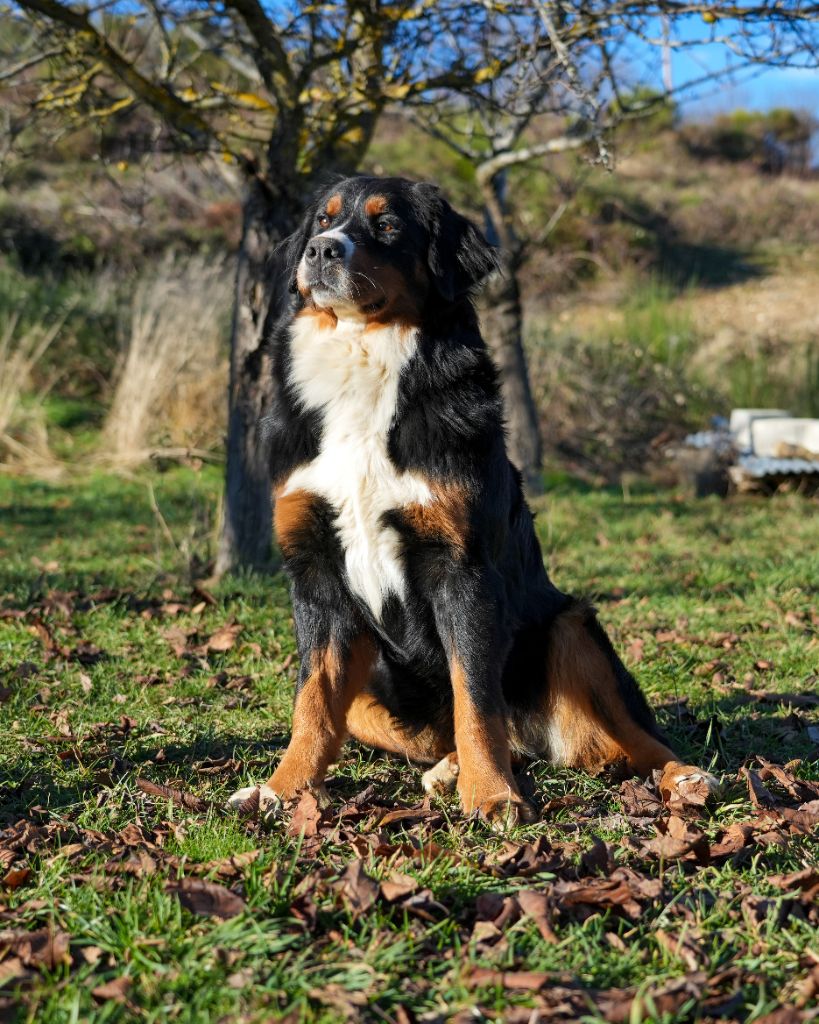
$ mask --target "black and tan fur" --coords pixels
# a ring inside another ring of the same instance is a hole
[[[660,734],[642,692],[621,662],[590,605],[561,592],[548,578],[518,474],[507,458],[498,377],[479,328],[472,296],[495,265],[494,254],[477,228],[450,208],[436,187],[395,179],[357,177],[341,181],[316,198],[300,230],[288,242],[284,259],[293,297],[292,311],[271,338],[278,392],[275,412],[264,425],[277,495],[275,526],[290,580],[301,665],[290,746],[261,794],[268,801],[288,798],[304,787],[318,787],[347,736],[436,768],[426,778],[429,789],[457,784],[463,810],[502,820],[527,819],[532,815],[512,776],[512,755],[539,757],[591,771],[620,760],[641,776],[658,767],[711,781],[707,773],[683,767]]]

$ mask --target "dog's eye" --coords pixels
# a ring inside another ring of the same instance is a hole
[[[395,225],[389,220],[382,218],[377,223],[377,227],[379,231],[385,234],[391,233],[395,231]]]
[[[322,228],[327,228],[331,222],[330,218],[327,214],[323,213],[318,216],[317,221],[318,225]]]

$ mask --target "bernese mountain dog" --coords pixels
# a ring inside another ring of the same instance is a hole
[[[427,792],[457,788],[463,810],[503,824],[532,820],[534,810],[518,791],[512,758],[536,758],[593,772],[618,761],[642,776],[661,768],[668,786],[717,786],[708,772],[682,764],[663,738],[640,688],[621,662],[589,603],[560,592],[547,575],[518,472],[507,457],[499,378],[480,331],[474,300],[477,287],[497,266],[493,249],[473,223],[453,210],[436,186],[397,178],[356,176],[337,182],[317,196],[298,231],[284,243],[280,256],[292,295],[290,311],[269,338],[277,392],[273,412],[264,424],[274,484],[276,534],[289,577],[300,660],[291,740],[276,770],[259,791],[261,810],[270,813],[307,786],[324,798],[323,779],[347,737],[431,767],[422,778]],[[235,808],[255,792],[248,786],[228,800]]]

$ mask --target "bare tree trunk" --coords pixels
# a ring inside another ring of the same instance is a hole
[[[539,493],[542,489],[541,469],[542,453],[537,411],[531,390],[523,342],[523,314],[516,265],[503,250],[500,255],[501,271],[490,279],[484,292],[482,316],[484,332],[500,372],[507,428],[509,458],[522,473],[526,490],[530,493]]]
[[[238,567],[263,568],[270,564],[272,539],[272,499],[268,455],[258,436],[259,421],[271,404],[273,392],[270,359],[265,347],[265,329],[271,320],[271,303],[278,301],[275,273],[270,258],[273,248],[294,225],[288,222],[286,211],[276,203],[261,181],[252,179],[243,209],[243,231],[237,266],[232,327],[225,485],[222,519],[214,572],[217,577]]]

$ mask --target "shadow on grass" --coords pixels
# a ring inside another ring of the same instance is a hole
[[[601,216],[605,222],[619,221],[636,226],[645,234],[649,264],[673,287],[681,289],[689,287],[693,281],[700,287],[718,288],[764,276],[764,270],[753,262],[749,253],[737,247],[708,242],[691,242],[668,216],[641,199],[631,196],[612,198],[601,206]]]
[[[709,763],[716,754],[718,767],[724,771],[737,771],[746,761],[759,757],[781,765],[798,757],[807,761],[815,761],[819,752],[807,732],[807,718],[796,711],[784,716],[781,710],[787,701],[781,703],[750,701],[747,696],[740,693],[722,696],[710,704],[710,712],[697,718],[683,702],[669,701],[654,707],[659,724],[667,736],[673,749],[692,763]]]
[[[70,745],[38,745],[39,749],[23,763],[0,770],[0,822],[13,820],[37,807],[46,807],[51,811],[66,811],[75,806],[88,807],[89,795],[133,784],[138,776],[175,786],[184,776],[186,785],[194,785],[210,778],[235,779],[237,788],[251,769],[259,768],[257,775],[265,774],[263,769],[273,765],[277,754],[286,747],[290,733],[283,728],[263,740],[236,735],[203,734],[192,743],[156,746],[155,742],[135,750],[133,740],[110,744],[105,751],[94,755],[82,764],[82,777],[63,781],[55,778],[56,758],[61,762],[60,771],[74,763]],[[227,761],[223,774],[212,762]],[[207,773],[201,770],[201,762],[206,762]],[[146,735],[144,741],[154,741],[154,736]],[[231,768],[230,759],[237,761],[239,765]]]
[[[52,812],[70,813],[71,807],[88,807],[89,795],[132,785],[141,775],[155,782],[196,790],[209,779],[223,784],[226,791],[266,778],[289,741],[289,731],[282,727],[264,739],[233,734],[218,736],[205,732],[192,743],[156,745],[151,734],[144,737],[147,745],[134,750],[134,740],[112,745],[83,766],[84,777],[61,782],[54,778],[55,756],[65,765],[71,761],[58,750],[41,749],[27,762],[0,774],[0,790],[3,794],[0,822],[8,823],[40,806]],[[710,715],[698,719],[683,702],[669,701],[654,708],[659,724],[672,748],[687,763],[716,767],[720,772],[736,773],[745,762],[761,757],[781,765],[797,757],[809,762],[817,758],[816,744],[809,739],[802,715],[781,716],[778,705],[752,705],[740,694],[717,699]],[[355,742],[348,749],[358,751],[370,774],[382,764],[384,772],[406,774],[408,760]],[[365,785],[382,781],[368,776],[366,781],[330,775],[333,799],[349,799]],[[419,775],[419,800],[421,765],[411,766]]]

